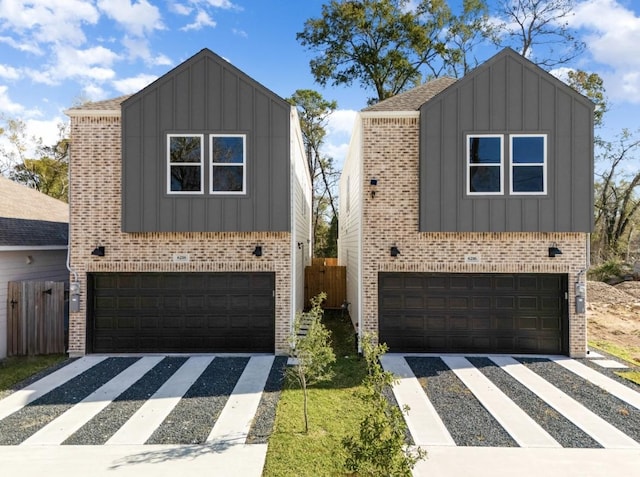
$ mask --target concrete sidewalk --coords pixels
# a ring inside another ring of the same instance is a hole
[[[192,476],[239,477],[261,477],[267,450],[267,444],[237,445],[212,445],[144,445],[132,446],[128,445],[98,446],[0,446],[0,465],[3,475],[14,475],[24,477],[64,477],[87,476],[97,477],[104,476],[131,477],[188,477]]]
[[[414,469],[413,476],[418,477],[588,477],[637,476],[640,472],[640,451],[623,449],[583,449],[511,448],[455,447],[423,447],[428,453],[427,459],[418,463]]]

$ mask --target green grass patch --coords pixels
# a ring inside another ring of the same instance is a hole
[[[637,384],[640,385],[640,371],[620,371],[615,373],[617,374],[617,375]]]
[[[357,355],[355,344],[355,333],[349,317],[337,312],[327,311],[323,320],[324,325],[332,332],[332,343],[337,359],[334,366],[335,374],[334,379],[309,388],[309,434],[304,433],[303,398],[302,391],[292,382],[286,382],[278,404],[274,431],[269,440],[269,446],[263,476],[268,477],[338,476],[347,475],[343,465],[346,455],[342,443],[343,438],[356,432],[366,412],[365,405],[356,394],[366,373],[365,361]]]
[[[605,341],[597,341],[589,341],[589,346],[596,349],[601,350],[609,354],[627,362],[634,366],[640,366],[640,347],[625,347]]]
[[[0,392],[13,389],[15,385],[27,378],[41,371],[66,359],[67,355],[44,355],[42,356],[14,357],[10,357],[0,360]]]
[[[620,359],[635,367],[640,366],[640,348],[636,347],[625,347],[604,341],[589,341],[589,347],[600,350]],[[627,371],[616,371],[615,374],[623,378],[640,385],[640,371],[636,370],[629,370]]]

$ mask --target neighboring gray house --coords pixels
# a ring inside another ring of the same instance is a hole
[[[586,352],[585,273],[588,266],[588,246],[593,218],[593,102],[508,48],[457,81],[450,78],[437,79],[360,111],[357,118],[340,184],[339,262],[347,267],[347,294],[352,318],[360,333],[374,331],[395,352],[551,353],[584,356]]]
[[[7,305],[8,281],[50,281],[69,282],[69,273],[66,266],[68,234],[69,206],[65,203],[0,176],[0,359],[7,355]]]
[[[287,340],[295,314],[302,310],[304,297],[304,268],[311,258],[311,185],[296,108],[206,48],[134,95],[80,106],[66,111],[71,118],[71,269],[79,276],[80,308],[70,314],[70,355],[109,352],[288,352]]]

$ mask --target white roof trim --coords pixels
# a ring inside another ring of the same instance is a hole
[[[67,116],[72,117],[121,117],[121,110],[110,110],[106,109],[100,110],[78,109],[68,109],[63,111]]]
[[[47,246],[48,245],[40,246],[21,246],[0,246],[0,252],[5,251],[17,251],[40,250],[67,250],[69,246],[65,245]]]

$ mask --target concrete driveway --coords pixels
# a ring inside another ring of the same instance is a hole
[[[383,366],[399,378],[393,392],[400,406],[408,405],[410,409],[405,418],[415,443],[428,451],[428,458],[418,464],[414,470],[415,476],[444,477],[457,476],[494,477],[498,476],[543,477],[634,475],[640,470],[640,394],[637,387],[626,385],[612,375],[611,368],[617,365],[609,360],[581,362],[564,357],[548,357],[399,355],[389,354],[383,357]]]
[[[3,472],[9,475],[35,476],[114,475],[157,476],[172,475],[261,476],[267,449],[266,442],[248,443],[256,425],[254,418],[269,380],[279,380],[285,360],[271,356],[224,357],[209,356],[175,357],[154,356],[132,357],[88,356],[75,361],[0,401],[0,456]]]
[[[266,433],[270,423],[259,423],[275,413],[275,401],[263,397],[278,386],[285,358],[269,356],[198,356],[139,356],[125,357],[89,356],[75,361],[0,401],[0,462],[6,475],[67,477],[77,475],[161,476],[170,475],[261,476],[267,450]],[[417,476],[441,477],[492,476],[545,477],[635,475],[640,467],[640,392],[614,378],[610,370],[590,360],[575,361],[565,357],[549,357],[397,355],[387,353],[382,364],[400,378],[393,391],[399,404],[411,407],[406,419],[414,442],[428,451],[428,459],[417,464],[413,474]]]

